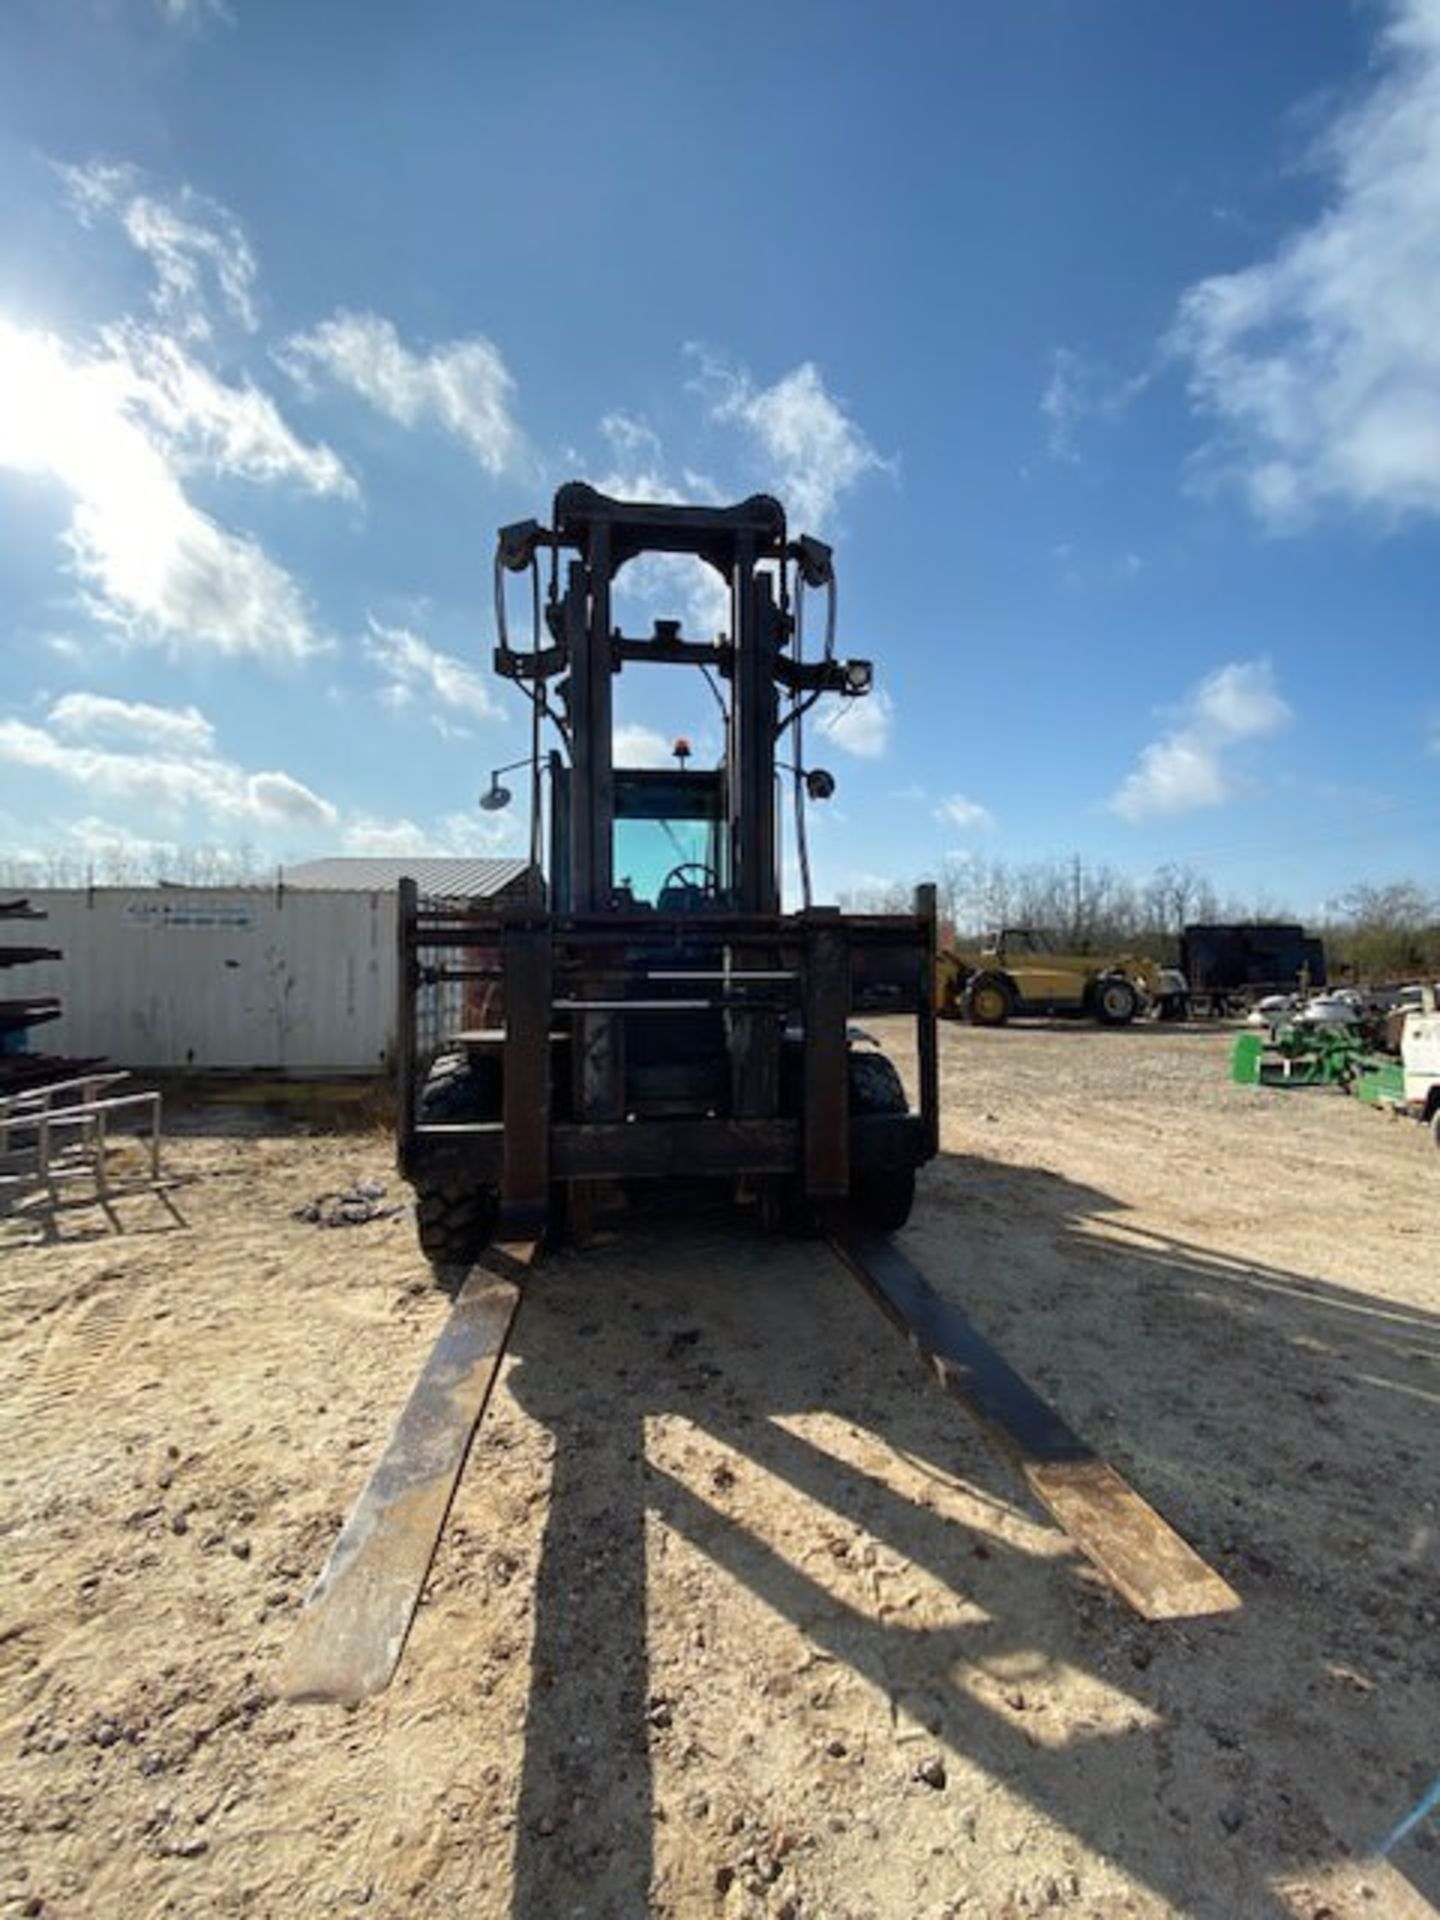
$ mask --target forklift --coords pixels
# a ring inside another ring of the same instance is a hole
[[[531,701],[532,857],[548,820],[548,861],[531,860],[529,904],[464,922],[401,893],[399,1166],[415,1188],[422,1249],[441,1271],[468,1264],[496,1232],[562,1231],[583,1243],[598,1213],[622,1203],[626,1186],[665,1179],[726,1183],[771,1226],[803,1227],[841,1200],[882,1232],[902,1228],[912,1205],[916,1170],[938,1150],[938,1093],[933,998],[935,890],[920,888],[912,915],[847,915],[811,902],[805,806],[835,791],[829,771],[803,765],[805,715],[820,698],[863,699],[873,683],[870,661],[835,657],[833,612],[816,658],[804,657],[805,594],[836,592],[831,550],[816,539],[789,540],[781,504],[761,494],[730,508],[621,503],[578,481],[559,489],[550,529],[529,521],[501,530],[497,550],[498,672]],[[725,742],[716,766],[666,768],[616,768],[613,755],[615,678],[655,665],[699,670],[717,696]],[[692,639],[671,619],[633,637],[612,622],[615,575],[643,553],[687,554],[718,571],[730,590],[730,633]],[[455,1031],[438,1057],[425,1060],[415,1030],[426,991],[482,982],[494,984],[492,1024]],[[915,1019],[919,1109],[912,1114],[896,1067],[849,1024],[864,1011],[911,1014]],[[548,561],[542,630],[527,651],[510,645],[505,576],[530,573],[533,605],[541,599],[542,559]],[[781,911],[779,781],[789,772],[803,897],[798,913]],[[493,809],[508,797],[495,774],[481,803]],[[548,723],[560,744],[542,756],[539,729]]]
[[[354,1701],[388,1685],[400,1657],[451,1499],[537,1260],[562,1235],[579,1249],[646,1192],[685,1210],[718,1189],[767,1230],[820,1236],[901,1330],[940,1385],[966,1405],[1096,1567],[1147,1618],[1229,1611],[1236,1594],[1014,1371],[891,1240],[911,1215],[917,1173],[939,1146],[935,888],[919,887],[910,914],[849,914],[812,902],[805,808],[835,791],[832,774],[805,761],[804,721],[819,700],[858,701],[872,690],[871,662],[837,656],[834,556],[821,540],[789,537],[783,506],[762,494],[730,507],[620,501],[575,481],[557,491],[549,528],[531,520],[501,529],[495,554],[496,672],[530,700],[530,754],[495,772],[480,805],[496,811],[511,799],[499,776],[523,766],[530,776],[530,854],[523,897],[492,911],[422,899],[402,881],[398,922],[398,1163],[414,1189],[421,1247],[453,1304],[436,1346],[306,1605],[288,1655],[281,1689],[291,1698]],[[673,768],[615,766],[614,681],[639,666],[685,667],[704,675],[722,716],[723,748],[712,768],[691,768],[685,742]],[[612,615],[616,575],[644,555],[688,556],[719,573],[729,591],[729,631],[704,639],[663,618],[645,635],[624,634]],[[914,1019],[916,1108],[894,1064],[851,1019],[869,1013]],[[790,790],[801,903],[787,913],[781,901],[781,776]],[[507,587],[529,577],[530,645],[511,644]],[[806,650],[806,596],[825,595],[822,640]]]

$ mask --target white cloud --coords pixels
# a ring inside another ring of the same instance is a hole
[[[487,471],[497,475],[514,466],[522,450],[522,437],[512,413],[514,382],[498,349],[480,334],[446,343],[425,352],[416,352],[402,342],[393,323],[377,314],[341,311],[309,333],[292,336],[277,355],[278,362],[303,386],[309,386],[316,369],[360,396],[381,413],[409,429],[431,421],[462,440]]]
[[[709,398],[712,418],[746,428],[761,455],[765,483],[782,499],[795,530],[822,530],[840,499],[868,470],[895,472],[895,462],[882,457],[843,406],[830,394],[816,365],[806,360],[767,388],[756,388],[748,372],[699,347],[688,348],[701,368],[695,385]]]
[[[202,267],[212,271],[224,309],[249,332],[257,326],[253,295],[257,269],[254,256],[238,224],[225,209],[184,187],[174,201],[140,191],[134,168],[94,164],[58,169],[76,211],[87,226],[103,215],[113,217],[154,266],[158,283],[153,301],[165,327],[126,322],[100,330],[105,360],[112,363],[128,409],[149,421],[157,438],[181,465],[205,464],[216,471],[267,482],[288,478],[317,494],[356,495],[356,483],[330,448],[307,446],[288,428],[273,400],[249,381],[230,386],[195,361],[181,341],[204,344],[212,335],[210,297]]]
[[[730,598],[728,584],[713,567],[692,555],[649,553],[628,562],[615,578],[615,603],[622,616],[627,608],[646,618],[679,618],[688,637],[705,640],[730,629]],[[601,417],[600,432],[608,444],[610,464],[594,483],[600,491],[622,499],[679,503],[716,503],[719,495],[710,479],[687,468],[678,483],[668,475],[661,438],[644,419],[617,409]]]
[[[231,23],[234,17],[224,0],[156,0],[158,10],[174,25],[195,26],[206,19],[215,19]]]
[[[1049,377],[1040,401],[1040,411],[1047,423],[1047,450],[1053,459],[1070,465],[1079,465],[1078,430],[1086,419],[1114,421],[1148,384],[1151,376],[1148,371],[1127,377],[1067,346],[1052,350]]]
[[[614,597],[617,610],[622,616],[628,607],[646,619],[679,617],[686,637],[707,641],[730,630],[730,591],[723,577],[706,562],[688,554],[647,553],[627,563],[615,578]]]
[[[173,709],[79,693],[61,697],[49,710],[49,729],[12,719],[0,721],[0,761],[54,776],[85,790],[87,795],[126,803],[166,822],[177,822],[193,809],[211,822],[281,823],[333,827],[339,817],[335,808],[294,777],[278,769],[248,773],[215,752],[213,728],[195,707]],[[131,747],[95,743],[118,738],[138,743]]]
[[[328,644],[316,631],[299,585],[253,541],[193,505],[181,482],[192,471],[264,484],[293,483],[314,494],[356,498],[357,484],[331,448],[307,444],[288,426],[272,399],[247,379],[229,384],[196,359],[193,349],[209,341],[216,310],[253,330],[255,260],[236,222],[222,209],[184,189],[170,200],[141,190],[134,168],[96,165],[58,169],[82,222],[114,218],[153,265],[158,280],[153,302],[165,325],[126,319],[104,328],[84,347],[0,317],[0,467],[61,486],[74,502],[64,543],[93,615],[135,641],[167,643],[176,653],[199,650],[296,660]]]
[[[444,715],[435,713],[435,707],[479,719],[489,719],[501,712],[498,703],[476,671],[456,657],[437,650],[407,628],[385,626],[371,618],[366,652],[387,677],[380,696],[390,707],[404,708],[419,700],[428,707],[432,719],[444,729]]]
[[[433,837],[408,817],[389,818],[359,813],[346,823],[342,838],[343,852],[381,857],[430,854],[435,851]]]
[[[642,418],[616,410],[603,415],[599,430],[609,445],[612,464],[595,483],[601,492],[629,500],[677,500],[685,498],[684,494],[675,492],[665,474],[662,444],[658,435]]]
[[[963,831],[986,829],[994,825],[994,817],[986,807],[962,794],[954,793],[942,799],[935,811],[935,818],[944,824],[951,825]]]
[[[196,707],[171,708],[76,691],[60,697],[50,708],[49,723],[67,737],[124,745],[148,745],[178,753],[209,754],[216,741],[212,725]]]
[[[849,753],[867,759],[883,757],[888,748],[894,717],[893,703],[884,689],[876,689],[866,696],[855,698],[825,696],[815,708],[817,733]]]
[[[528,808],[517,799],[517,803],[503,813],[451,812],[441,816],[436,823],[436,837],[439,851],[457,856],[474,855],[485,856],[523,853],[527,851]]]
[[[625,724],[615,727],[613,737],[613,762],[617,767],[640,768],[663,768],[675,764],[672,751],[673,739],[650,727],[640,724]]]
[[[267,484],[292,480],[313,494],[357,498],[359,487],[338,456],[325,444],[307,445],[289,428],[272,398],[247,380],[237,386],[226,384],[186,354],[176,341],[155,330],[122,325],[101,335],[119,367],[128,374],[127,400],[152,427],[181,470],[200,465],[218,473]]]
[[[1267,660],[1231,663],[1213,672],[1190,691],[1174,726],[1142,750],[1137,765],[1108,801],[1111,809],[1133,823],[1155,815],[1173,815],[1223,803],[1233,795],[1234,781],[1227,755],[1241,741],[1274,733],[1289,722],[1292,710],[1279,694]]]
[[[1074,425],[1084,411],[1080,389],[1081,385],[1079,356],[1070,348],[1056,348],[1052,355],[1051,374],[1040,403],[1040,410],[1049,423],[1047,443],[1052,458],[1071,463],[1079,462],[1074,440]]]
[[[246,810],[260,817],[296,824],[333,826],[338,818],[337,810],[292,776],[280,771],[267,771],[247,776],[244,785]]]
[[[1291,710],[1275,688],[1272,670],[1266,660],[1227,664],[1201,682],[1190,699],[1194,718],[1205,730],[1222,741],[1273,732],[1290,720]]]
[[[426,855],[430,856],[485,857],[524,853],[528,821],[526,809],[517,805],[503,814],[452,812],[441,816],[426,827],[406,816],[394,817],[359,814],[348,819],[342,834],[342,850],[347,853],[383,856]]]
[[[1310,224],[1293,232],[1267,260],[1192,285],[1181,301],[1171,343],[1188,366],[1191,397],[1220,429],[1201,466],[1238,484],[1256,516],[1277,532],[1301,527],[1326,505],[1370,511],[1389,517],[1440,513],[1440,97],[1440,9],[1433,0],[1392,0],[1379,71],[1364,94],[1329,125],[1312,158],[1329,180],[1328,205]]]
[[[132,364],[112,354],[88,358],[71,353],[53,336],[0,319],[0,467],[62,486],[75,502],[65,542],[96,617],[138,641],[165,641],[176,651],[207,648],[223,654],[296,660],[323,647],[296,582],[251,539],[223,528],[188,501],[165,450],[133,416],[137,378]]]
[[[222,805],[225,795],[224,783],[217,783],[210,767],[160,755],[118,751],[64,742],[45,730],[17,720],[0,720],[0,761],[59,776],[95,794],[173,816],[192,804],[210,810]]]
[[[88,226],[104,215],[115,220],[135,248],[147,258],[157,280],[152,301],[158,315],[185,338],[204,341],[213,333],[213,296],[218,294],[220,310],[247,332],[255,332],[258,323],[254,302],[256,261],[242,228],[225,208],[184,186],[172,200],[143,190],[135,168],[97,164],[57,168],[77,213]]]
[[[1216,747],[1194,736],[1181,733],[1163,737],[1143,748],[1139,762],[1111,800],[1113,810],[1133,822],[1157,814],[1176,814],[1223,803],[1230,793]]]

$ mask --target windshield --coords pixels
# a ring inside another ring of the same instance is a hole
[[[676,911],[716,902],[725,888],[720,781],[716,774],[623,770],[615,775],[615,814],[612,845],[614,882],[617,891],[637,904]]]
[[[616,887],[627,890],[636,903],[657,905],[663,890],[703,891],[713,896],[718,884],[713,865],[713,830],[710,822],[691,820],[635,820],[616,821],[614,843],[614,873]]]

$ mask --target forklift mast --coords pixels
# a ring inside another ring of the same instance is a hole
[[[725,876],[716,875],[696,905],[758,915],[780,912],[776,802],[776,743],[783,726],[823,693],[855,698],[871,689],[869,662],[798,658],[794,645],[801,632],[795,604],[807,588],[835,591],[831,549],[813,538],[789,541],[781,503],[762,494],[729,508],[619,502],[578,481],[556,493],[551,530],[529,521],[501,530],[496,572],[535,569],[542,549],[552,554],[551,584],[545,617],[551,645],[525,653],[511,647],[504,619],[494,663],[498,674],[524,685],[538,710],[553,716],[569,751],[562,834],[556,836],[550,881],[557,902],[573,913],[607,912],[619,905],[614,867],[617,774],[613,762],[613,680],[628,665],[686,665],[704,669],[727,686],[725,755],[717,794],[726,841]],[[730,593],[729,633],[707,641],[682,636],[679,621],[656,620],[651,636],[626,636],[612,622],[612,587],[619,570],[643,552],[688,555],[717,570]],[[560,591],[559,554],[573,553]],[[782,689],[790,697],[784,723],[779,709]]]

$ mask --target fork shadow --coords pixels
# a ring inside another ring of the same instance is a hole
[[[1277,1889],[1363,1849],[1411,1803],[1434,1769],[1400,1721],[1357,1720],[1354,1698],[1330,1677],[1337,1663],[1374,1667],[1433,1577],[1433,1547],[1407,1535],[1440,1473],[1440,1436],[1415,1421],[1416,1396],[1434,1392],[1440,1320],[1300,1275],[1143,1234],[1094,1241],[1086,1223],[1120,1211],[1109,1196],[1044,1173],[946,1155],[907,1240],[936,1286],[985,1323],[1027,1292],[1044,1305],[1048,1352],[1109,1355],[1105,1431],[1094,1432],[1084,1400],[1057,1399],[1246,1597],[1238,1617],[1154,1626],[1135,1621],[1076,1558],[1031,1554],[911,1498],[781,1420],[820,1411],[884,1441],[911,1466],[1000,1509],[1035,1515],[1018,1480],[978,1442],[960,1411],[931,1389],[825,1248],[756,1238],[740,1227],[652,1217],[628,1228],[620,1267],[606,1255],[561,1254],[534,1278],[517,1329],[512,1391],[555,1435],[556,1472],[535,1597],[533,1667],[514,1861],[515,1920],[580,1910],[617,1919],[698,1910],[701,1888],[677,1895],[655,1877],[655,1753],[674,1749],[673,1704],[652,1690],[647,1635],[647,1524],[676,1535],[884,1697],[924,1697],[936,1746],[971,1763],[1179,1912],[1214,1917],[1291,1915]],[[746,1521],[743,1494],[713,1498],[646,1454],[646,1419],[678,1412],[731,1456],[802,1496],[818,1527],[857,1524],[889,1552],[971,1602],[953,1624],[921,1627],[835,1590]],[[1018,1662],[1085,1672],[1134,1706],[1114,1723],[1044,1744],[994,1691],[963,1683]],[[1278,1368],[1316,1396],[1318,1472],[1278,1478],[1264,1414]],[[1394,1436],[1398,1466],[1382,1487],[1351,1485],[1339,1469],[1345,1434],[1357,1420]],[[954,1217],[999,1187],[1004,1232],[958,1234]],[[1192,1393],[1161,1407],[1153,1381],[1193,1355],[1201,1364]],[[1430,1898],[1440,1891],[1433,1852],[1413,1841],[1397,1863]],[[1203,1362],[1224,1365],[1226,1393],[1257,1408],[1249,1431],[1207,1391]],[[1154,1354],[1144,1382],[1115,1346],[1116,1315],[1142,1302],[1128,1355]],[[556,1385],[580,1338],[591,1362],[579,1403]],[[1312,1541],[1347,1541],[1339,1568],[1313,1566]],[[774,1704],[756,1694],[752,1717],[762,1732]],[[1335,1617],[1314,1631],[1321,1586]],[[587,1640],[587,1620],[607,1623],[603,1647]],[[1434,1669],[1403,1677],[1436,1693]]]

